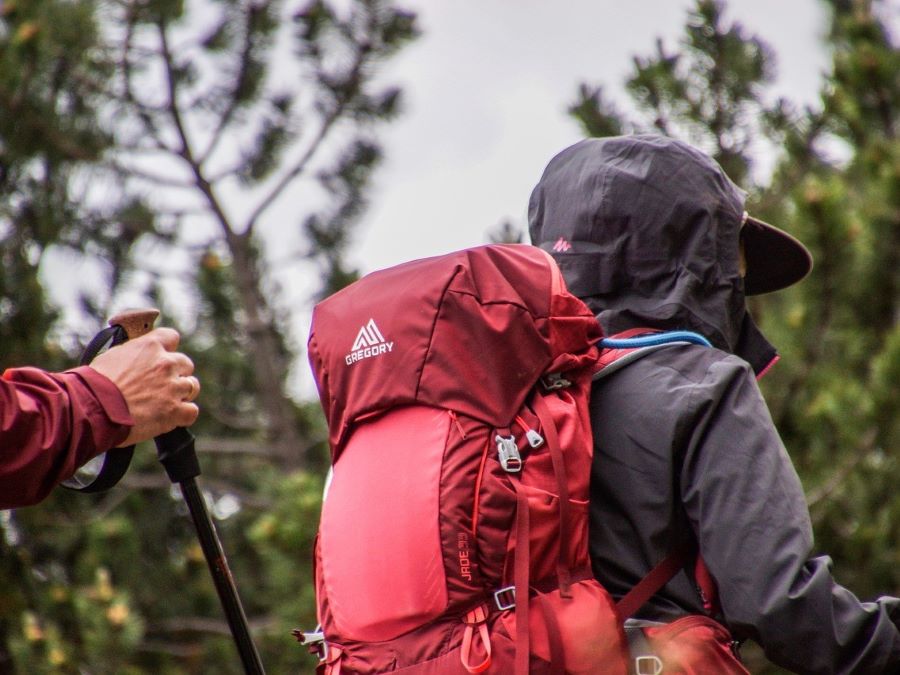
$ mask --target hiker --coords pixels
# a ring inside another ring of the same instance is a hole
[[[529,199],[529,226],[532,243],[553,254],[572,293],[588,304],[608,336],[680,329],[703,334],[714,346],[666,345],[604,374],[593,383],[590,412],[595,449],[591,479],[590,554],[595,575],[616,599],[623,596],[656,565],[678,550],[689,554],[685,568],[638,610],[630,626],[666,624],[688,615],[714,614],[727,626],[735,640],[756,640],[772,662],[797,673],[900,673],[900,599],[885,597],[864,604],[832,578],[830,558],[814,555],[812,529],[803,489],[755,382],[778,358],[747,312],[744,296],[773,292],[800,281],[812,268],[811,254],[795,238],[745,214],[745,195],[709,156],[682,142],[651,134],[583,140],[552,158]]]
[[[178,426],[190,426],[200,412],[194,401],[200,390],[199,380],[193,375],[194,365],[188,356],[176,351],[180,335],[170,328],[158,328],[145,335],[110,349],[96,357],[91,364],[60,373],[51,373],[31,367],[7,369],[0,380],[0,449],[0,508],[12,508],[38,503],[58,484],[69,477],[88,460],[112,448],[131,445],[154,437]]]

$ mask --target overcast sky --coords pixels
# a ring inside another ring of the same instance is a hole
[[[378,173],[372,193],[372,204],[361,224],[353,259],[366,272],[413,258],[436,254],[486,242],[486,233],[505,218],[524,226],[528,195],[551,156],[581,137],[577,126],[565,112],[582,81],[599,84],[623,105],[628,101],[621,86],[632,70],[632,56],[652,54],[658,36],[673,50],[681,36],[691,1],[671,0],[409,0],[401,4],[419,12],[423,36],[398,56],[389,73],[406,90],[406,113],[383,134],[387,162]],[[770,43],[776,51],[779,77],[775,90],[796,100],[814,101],[828,60],[820,46],[826,18],[819,0],[730,0],[729,14]]]
[[[578,127],[565,113],[581,82],[604,85],[605,92],[626,106],[623,83],[632,70],[632,57],[652,54],[657,36],[673,51],[681,37],[692,0],[406,0],[400,4],[418,12],[422,36],[394,59],[385,77],[405,88],[406,112],[381,134],[386,157],[371,189],[371,206],[362,219],[350,260],[365,273],[412,259],[486,243],[488,232],[505,219],[525,227],[528,195],[551,157],[581,137]],[[730,0],[728,15],[770,43],[777,55],[778,78],[773,91],[799,102],[814,103],[829,59],[820,45],[827,21],[820,0]],[[309,285],[300,277],[287,284],[287,295],[298,303],[309,296]],[[311,392],[312,383],[303,358],[291,383],[300,392]],[[310,313],[302,310],[295,319],[297,343],[305,343]]]

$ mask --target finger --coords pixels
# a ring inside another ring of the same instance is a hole
[[[174,352],[177,348],[180,341],[180,334],[175,329],[164,327],[159,327],[147,334],[147,337],[151,337],[156,340],[168,351]]]
[[[184,402],[179,407],[176,416],[176,420],[177,426],[184,427],[189,427],[195,423],[199,415],[199,408],[194,402]]]
[[[174,372],[181,376],[185,377],[191,375],[194,371],[195,366],[192,360],[186,355],[180,352],[173,352],[171,356]]]
[[[198,378],[191,376],[181,377],[187,387],[187,391],[183,399],[185,401],[192,401],[196,399],[200,392],[201,386]]]

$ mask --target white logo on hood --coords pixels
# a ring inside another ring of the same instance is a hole
[[[350,352],[345,357],[345,361],[347,365],[351,365],[356,362],[364,359],[382,355],[391,352],[394,343],[386,340],[374,321],[371,317],[365,325],[361,327],[354,342]]]

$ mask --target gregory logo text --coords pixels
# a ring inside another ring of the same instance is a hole
[[[358,361],[391,352],[394,344],[395,343],[386,341],[374,321],[374,319],[370,319],[359,331],[350,352],[345,357],[346,364],[351,365]]]

